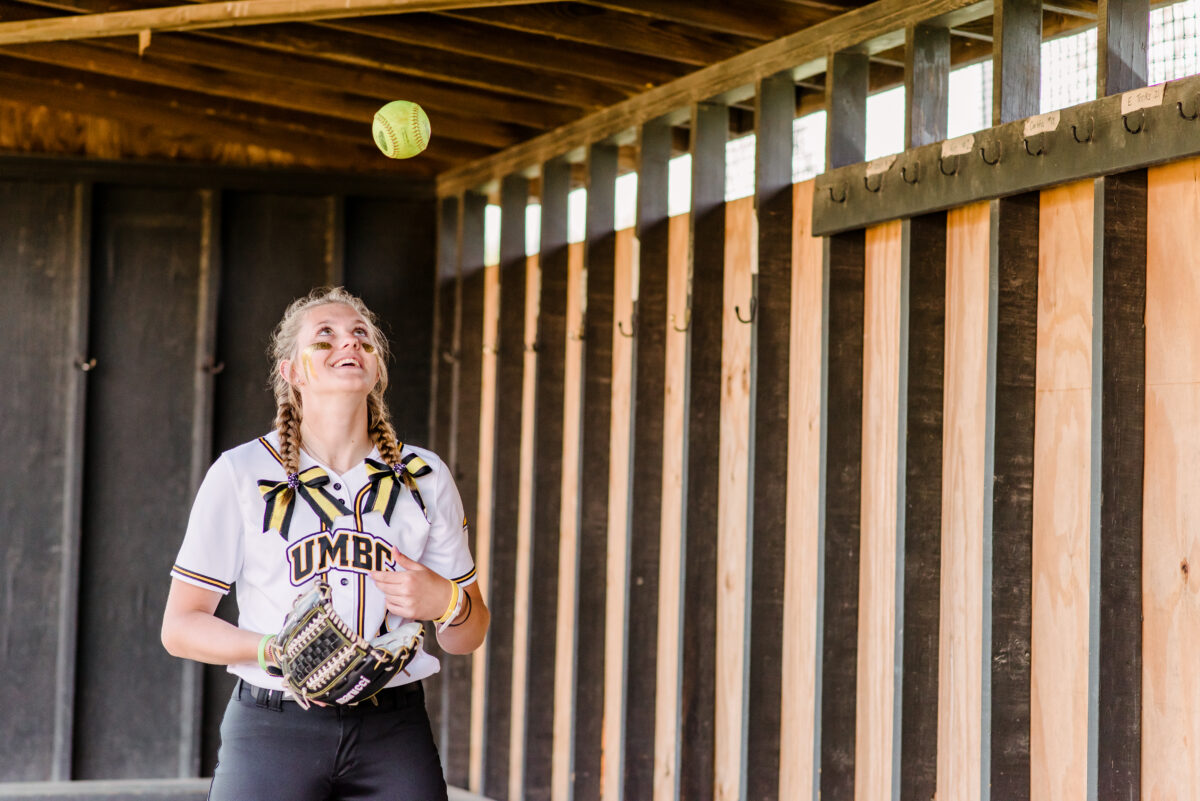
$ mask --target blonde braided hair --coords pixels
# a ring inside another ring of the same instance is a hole
[[[387,365],[390,358],[390,349],[374,315],[361,299],[340,287],[315,289],[306,296],[297,299],[288,306],[272,335],[269,352],[272,363],[271,382],[277,408],[274,424],[280,438],[280,451],[286,475],[291,476],[299,472],[301,439],[300,428],[303,413],[301,397],[294,387],[285,379],[280,368],[283,361],[295,361],[298,356],[299,336],[305,314],[315,307],[330,304],[343,304],[353,309],[367,325],[370,343],[374,346],[378,365],[378,379],[367,399],[369,435],[387,464],[394,465],[400,461],[400,449],[384,397],[388,382]]]

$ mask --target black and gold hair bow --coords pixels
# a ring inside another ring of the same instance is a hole
[[[303,498],[326,526],[331,526],[338,516],[350,514],[350,510],[343,503],[324,488],[330,480],[323,468],[311,467],[296,474],[292,474],[285,481],[279,482],[260,480],[258,485],[266,504],[263,525],[264,533],[273,529],[279,531],[281,537],[286,541],[294,509],[294,500],[297,495]]]
[[[401,461],[390,467],[373,459],[366,459],[368,479],[372,486],[364,501],[364,506],[367,511],[376,511],[383,515],[385,522],[389,523],[400,491],[399,483],[403,483],[417,503],[423,514],[428,521],[428,513],[419,492],[415,478],[429,474],[432,470],[417,454],[407,454]]]

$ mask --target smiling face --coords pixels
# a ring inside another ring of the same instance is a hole
[[[282,362],[280,368],[285,378],[305,396],[313,392],[351,393],[366,395],[374,388],[379,378],[379,366],[370,325],[350,306],[340,303],[330,303],[312,307],[306,311],[300,328],[296,358]]]

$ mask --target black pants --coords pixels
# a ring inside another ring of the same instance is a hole
[[[328,801],[340,800],[447,801],[447,790],[419,683],[381,691],[376,700],[345,707],[331,706],[302,709],[298,704],[239,680],[223,717],[217,766],[209,796],[213,801]]]

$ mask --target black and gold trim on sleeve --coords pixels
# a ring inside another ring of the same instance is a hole
[[[227,583],[206,575],[184,568],[177,564],[172,567],[171,575],[177,578],[188,580],[194,582],[198,582],[223,594],[228,593],[232,587],[232,583]]]
[[[463,585],[476,577],[477,573],[477,569],[473,567],[471,570],[459,577],[452,579],[452,581],[460,585]]]

